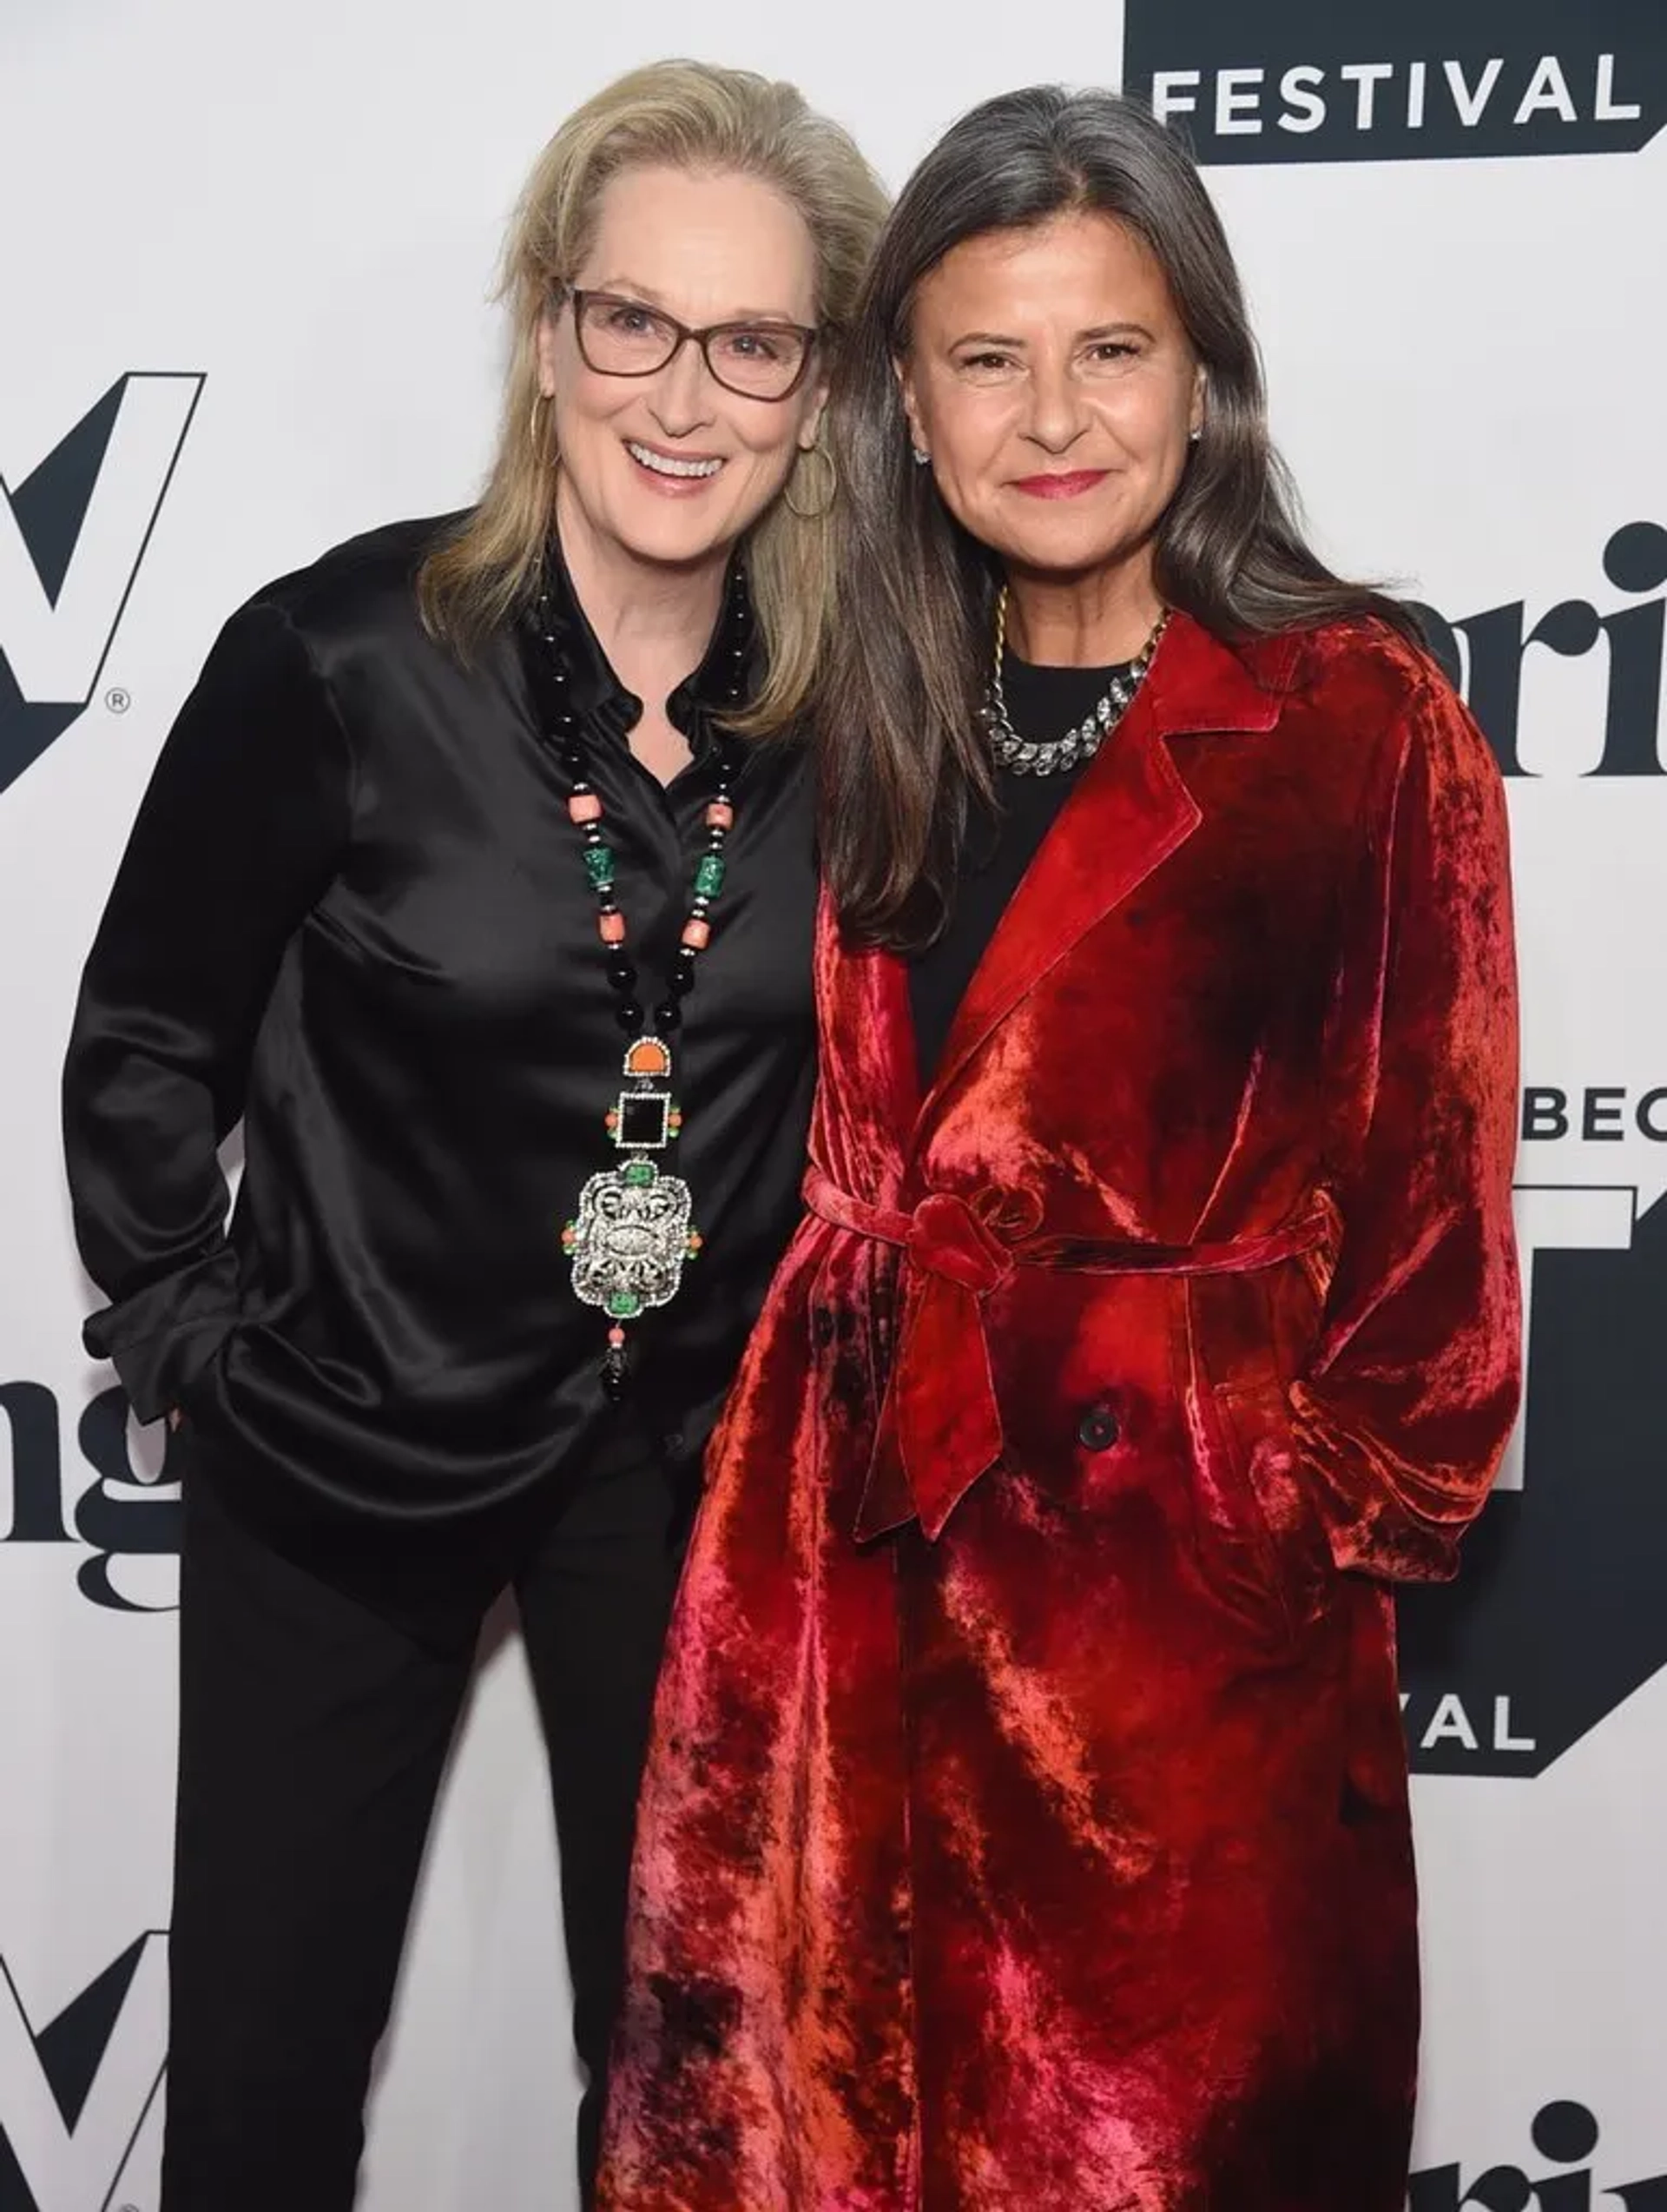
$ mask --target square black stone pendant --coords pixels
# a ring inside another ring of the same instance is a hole
[[[671,1093],[668,1091],[622,1092],[619,1098],[614,1133],[616,1144],[623,1148],[656,1151],[666,1148],[670,1139]]]

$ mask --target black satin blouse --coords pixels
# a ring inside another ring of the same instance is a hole
[[[559,1238],[585,1178],[611,1157],[603,1118],[619,1091],[623,1047],[561,767],[541,730],[534,639],[506,631],[465,667],[421,628],[412,578],[440,524],[399,524],[350,543],[260,593],[227,624],[162,750],[86,967],[65,1074],[66,1148],[78,1237],[88,1270],[113,1303],[86,1325],[87,1349],[111,1359],[142,1421],[178,1404],[211,1449],[359,1516],[439,1521],[524,1493],[553,1467],[647,1449],[692,1455],[709,1426],[795,1220],[814,1073],[812,784],[801,746],[758,746],[738,778],[727,878],[676,1048],[684,1128],[676,1155],[706,1243],[675,1301],[634,1330],[634,1390],[622,1412],[598,1384],[607,1320],[575,1297]],[[694,762],[665,789],[632,756],[626,736],[638,716],[561,578],[559,620],[647,1004],[656,1004],[685,918],[713,776],[708,725],[729,670],[724,629],[668,710],[692,743]],[[241,1119],[246,1161],[232,1216],[216,1148]]]

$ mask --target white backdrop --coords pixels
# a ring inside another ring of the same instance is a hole
[[[77,1350],[89,1293],[72,1253],[58,1162],[56,1086],[76,973],[155,752],[220,621],[256,584],[377,520],[463,504],[478,480],[494,410],[497,330],[484,296],[499,230],[527,163],[563,112],[624,65],[680,50],[788,74],[857,132],[893,182],[965,104],[1037,76],[1111,83],[1124,63],[1121,8],[1073,0],[1025,21],[974,0],[952,32],[873,0],[823,10],[732,0],[711,20],[660,0],[583,14],[527,0],[299,0],[259,14],[208,0],[0,0],[0,2212],[155,2212],[170,1816],[175,1500],[127,1473],[109,1380]],[[1667,955],[1660,637],[1667,558],[1667,421],[1661,406],[1667,144],[1559,155],[1546,132],[1591,143],[1601,116],[1667,76],[1667,13],[1657,0],[1467,0],[1505,30],[1465,46],[1458,91],[1431,31],[1427,100],[1472,98],[1497,54],[1497,158],[1382,159],[1435,148],[1358,134],[1345,159],[1315,166],[1272,104],[1214,171],[1268,353],[1277,427],[1324,546],[1343,565],[1400,579],[1451,622],[1466,680],[1504,699],[1519,644],[1553,605],[1584,604],[1522,653],[1519,713],[1498,706],[1489,733],[1520,769],[1511,787],[1525,981],[1525,1082],[1547,1096],[1523,1155],[1524,1226],[1538,1251],[1530,1407],[1473,1589],[1409,1615],[1408,1720],[1419,1778],[1429,2015],[1414,2212],[1667,2205],[1667,2121],[1657,2105],[1667,1775]],[[372,2212],[566,2209],[573,2097],[545,1780],[517,1647],[504,1639],[490,1658],[450,1780],[377,2097],[364,2201]],[[1166,0],[1170,22],[1216,11],[1235,28],[1220,65],[1301,61],[1313,0]],[[1362,63],[1427,11],[1422,0],[1342,10]],[[1543,58],[1598,17],[1616,56],[1603,94],[1585,48],[1554,80]],[[1207,70],[1189,96],[1208,118],[1250,112],[1228,104]],[[157,1463],[154,1437],[127,1439],[137,1476]]]

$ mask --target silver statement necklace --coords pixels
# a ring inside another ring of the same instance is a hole
[[[1044,776],[1063,772],[1092,758],[1129,707],[1147,672],[1167,624],[1169,610],[1163,611],[1136,658],[1114,677],[1090,716],[1059,738],[1035,741],[1025,739],[1014,730],[1007,710],[1002,678],[1008,593],[1004,586],[997,603],[993,664],[983,715],[997,766],[1020,774]]]

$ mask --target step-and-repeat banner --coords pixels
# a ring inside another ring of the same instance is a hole
[[[89,1366],[56,1139],[56,1077],[79,965],[155,750],[221,619],[250,589],[362,526],[467,500],[486,455],[499,339],[485,293],[497,238],[526,163],[565,109],[627,64],[687,50],[792,76],[856,130],[893,182],[965,104],[1036,76],[1137,87],[1200,149],[1238,245],[1268,357],[1277,430],[1329,554],[1417,598],[1509,777],[1525,996],[1519,1218],[1532,1294],[1526,1412],[1459,1583],[1404,1605],[1405,1720],[1415,1766],[1428,1984],[1424,2093],[1411,2212],[1667,2212],[1667,2117],[1659,2097],[1667,1901],[1667,783],[1663,677],[1667,583],[1667,10],[1659,0],[1073,0],[1021,21],[990,0],[913,15],[866,0],[827,11],[733,0],[695,18],[666,0],[579,17],[547,0],[476,0],[470,8],[305,0],[261,17],[208,0],[9,0],[0,20],[0,2212],[154,2212],[164,2068],[177,1500],[109,1373]],[[543,1760],[511,1623],[493,1638],[438,1821],[394,2029],[379,2070],[364,2201],[372,2212],[540,2212],[568,2205],[573,2085]]]

